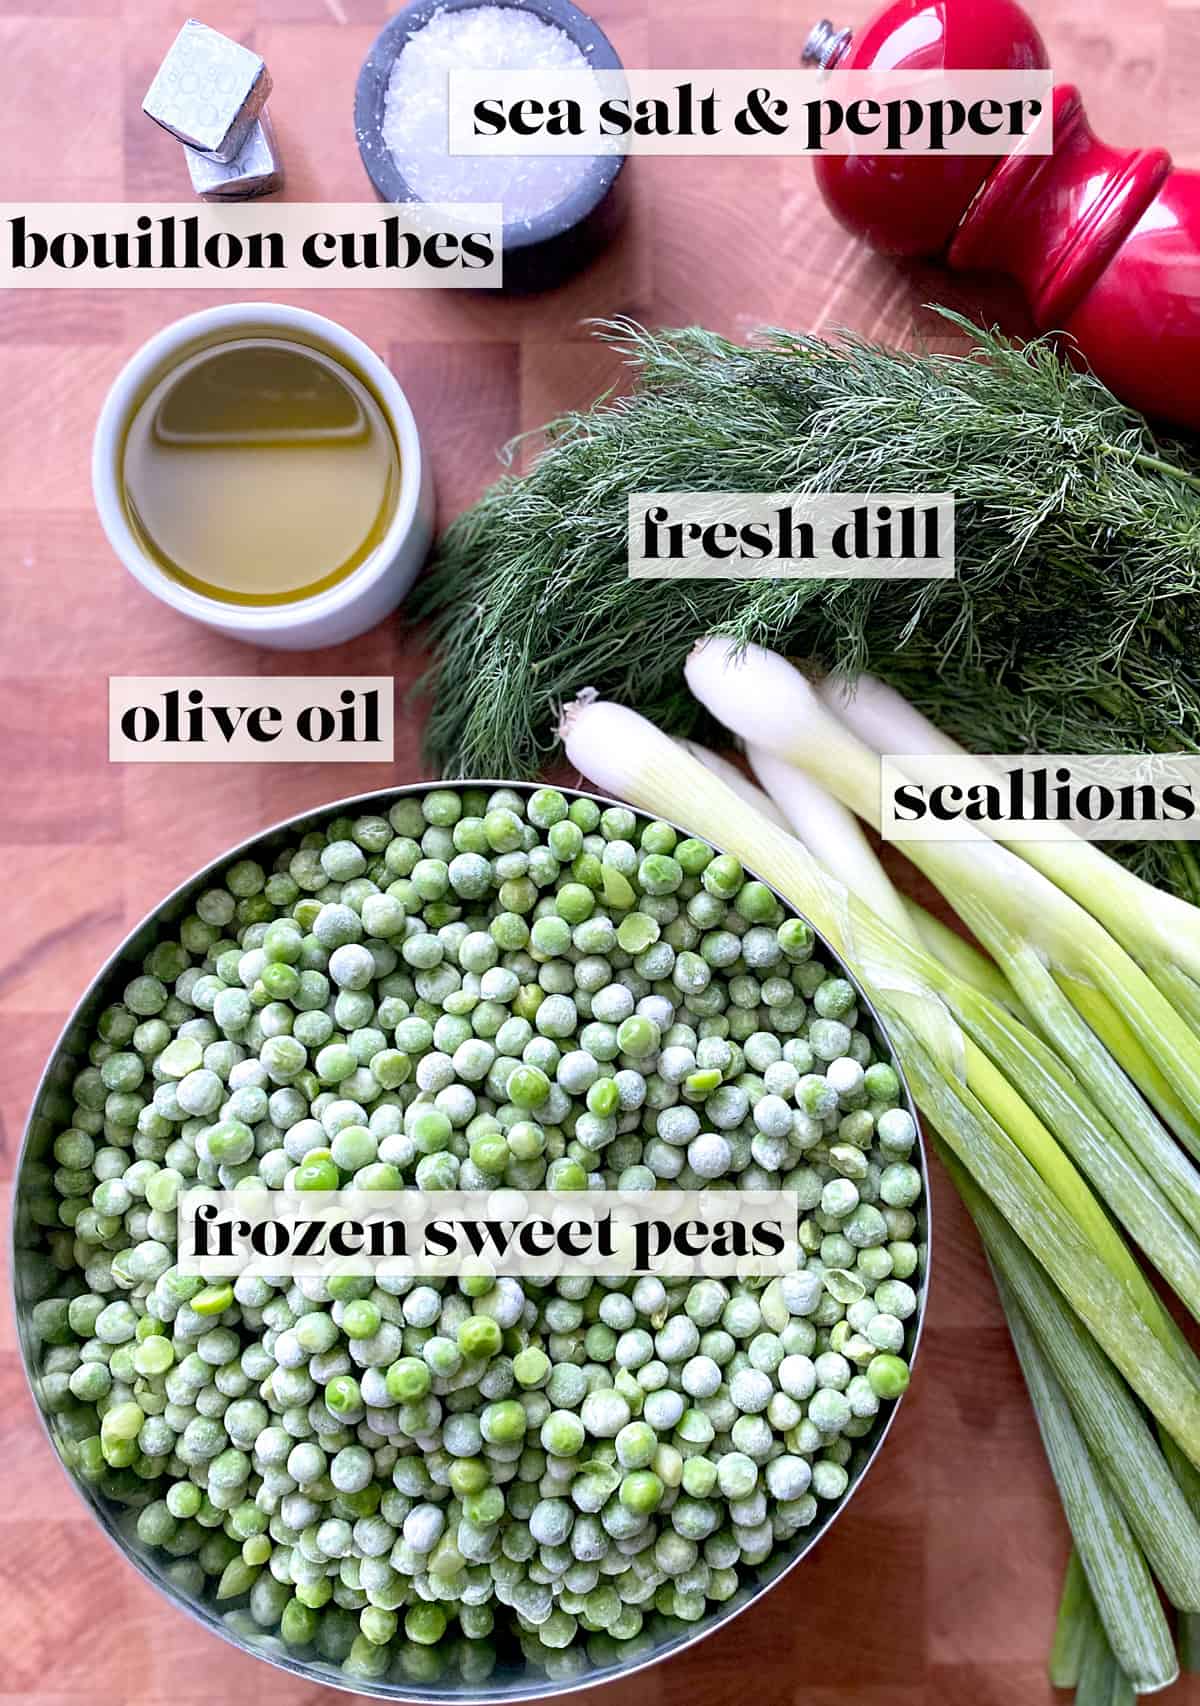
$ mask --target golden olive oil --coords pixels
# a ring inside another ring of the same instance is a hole
[[[290,339],[254,335],[211,345],[185,358],[154,385],[133,414],[126,434],[121,471],[127,513],[142,546],[163,571],[199,594],[233,604],[274,605],[303,599],[339,583],[361,565],[384,537],[397,509],[401,460],[388,422],[374,393],[353,371],[322,351]]]

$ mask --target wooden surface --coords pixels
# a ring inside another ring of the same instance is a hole
[[[93,422],[106,387],[128,354],[169,319],[221,299],[191,292],[25,292],[0,297],[0,724],[3,728],[0,1177],[10,1178],[31,1091],[62,1020],[100,963],[142,913],[200,864],[274,819],[358,790],[420,776],[417,711],[401,697],[422,664],[418,639],[391,623],[349,648],[305,657],[254,652],[182,621],[142,592],[112,557],[91,508],[87,466]],[[1065,1552],[1065,1530],[993,1292],[961,1210],[937,1179],[934,1291],[916,1380],[883,1457],[846,1516],[794,1577],[717,1638],[603,1696],[624,1706],[725,1706],[748,1695],[768,1706],[1034,1706],[1053,1698],[1042,1671]],[[305,294],[303,302],[341,320],[386,355],[408,391],[433,455],[444,518],[470,500],[492,476],[498,445],[564,407],[584,404],[615,377],[613,359],[589,339],[584,320],[621,311],[654,323],[698,321],[740,337],[762,322],[910,340],[931,297],[1021,320],[1008,295],[877,260],[833,226],[816,198],[806,162],[635,161],[632,220],[616,247],[572,287],[531,303],[409,291]],[[0,1693],[33,1706],[298,1703],[307,1691],[196,1629],[120,1563],[74,1501],[33,1417],[6,1309],[0,1319]],[[190,191],[180,149],[140,114],[140,97],[185,12],[182,0],[0,0],[0,200],[186,199]],[[115,673],[395,673],[398,698],[397,766],[110,766],[106,759],[106,675]],[[387,11],[382,0],[204,0],[205,21],[256,46],[274,73],[273,113],[295,199],[360,199],[368,194],[350,126],[354,75]],[[1120,142],[1163,143],[1200,165],[1200,8],[1134,0],[1043,0],[1037,9],[1057,75],[1079,81],[1100,133]],[[627,64],[683,67],[794,64],[811,18],[790,0],[605,0],[594,9]],[[1173,1706],[1200,1702],[1195,1680],[1164,1697]],[[867,7],[853,0],[837,23],[859,22]]]

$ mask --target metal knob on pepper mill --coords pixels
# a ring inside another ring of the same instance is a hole
[[[1053,90],[1053,153],[983,157],[822,156],[816,163],[817,184],[838,221],[883,252],[899,256],[941,256],[953,269],[1003,271],[1020,282],[1039,330],[1065,332],[1092,369],[1117,395],[1144,412],[1187,428],[1200,430],[1200,173],[1175,167],[1163,148],[1116,148],[1101,141],[1090,128],[1078,89],[1066,83]],[[1048,56],[1034,23],[1013,0],[893,0],[855,35],[823,21],[814,28],[803,51],[804,62],[825,69],[1046,69]]]

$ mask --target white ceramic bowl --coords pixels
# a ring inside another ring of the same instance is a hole
[[[182,614],[234,638],[268,648],[294,650],[333,646],[360,635],[394,610],[405,596],[427,555],[433,533],[434,495],[430,469],[407,397],[384,361],[362,341],[332,320],[306,310],[278,304],[235,303],[205,310],[175,321],[147,341],[118,374],[101,409],[94,438],[92,468],[94,500],[108,540],[125,567],[153,595]],[[367,381],[388,418],[400,457],[401,485],[395,514],[384,538],[363,564],[342,581],[311,597],[271,606],[240,606],[205,597],[162,572],[143,548],[130,524],[122,494],[119,464],[126,429],[134,409],[153,383],[191,351],[224,339],[265,333],[286,334],[345,361]]]

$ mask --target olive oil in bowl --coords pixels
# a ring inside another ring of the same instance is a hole
[[[400,456],[388,421],[372,390],[348,367],[315,347],[288,337],[245,336],[209,345],[184,358],[154,384],[131,415],[122,450],[120,476],[128,520],[143,550],[164,573],[198,594],[226,604],[267,606],[298,602],[338,584],[360,567],[383,540],[396,513],[401,484]]]

